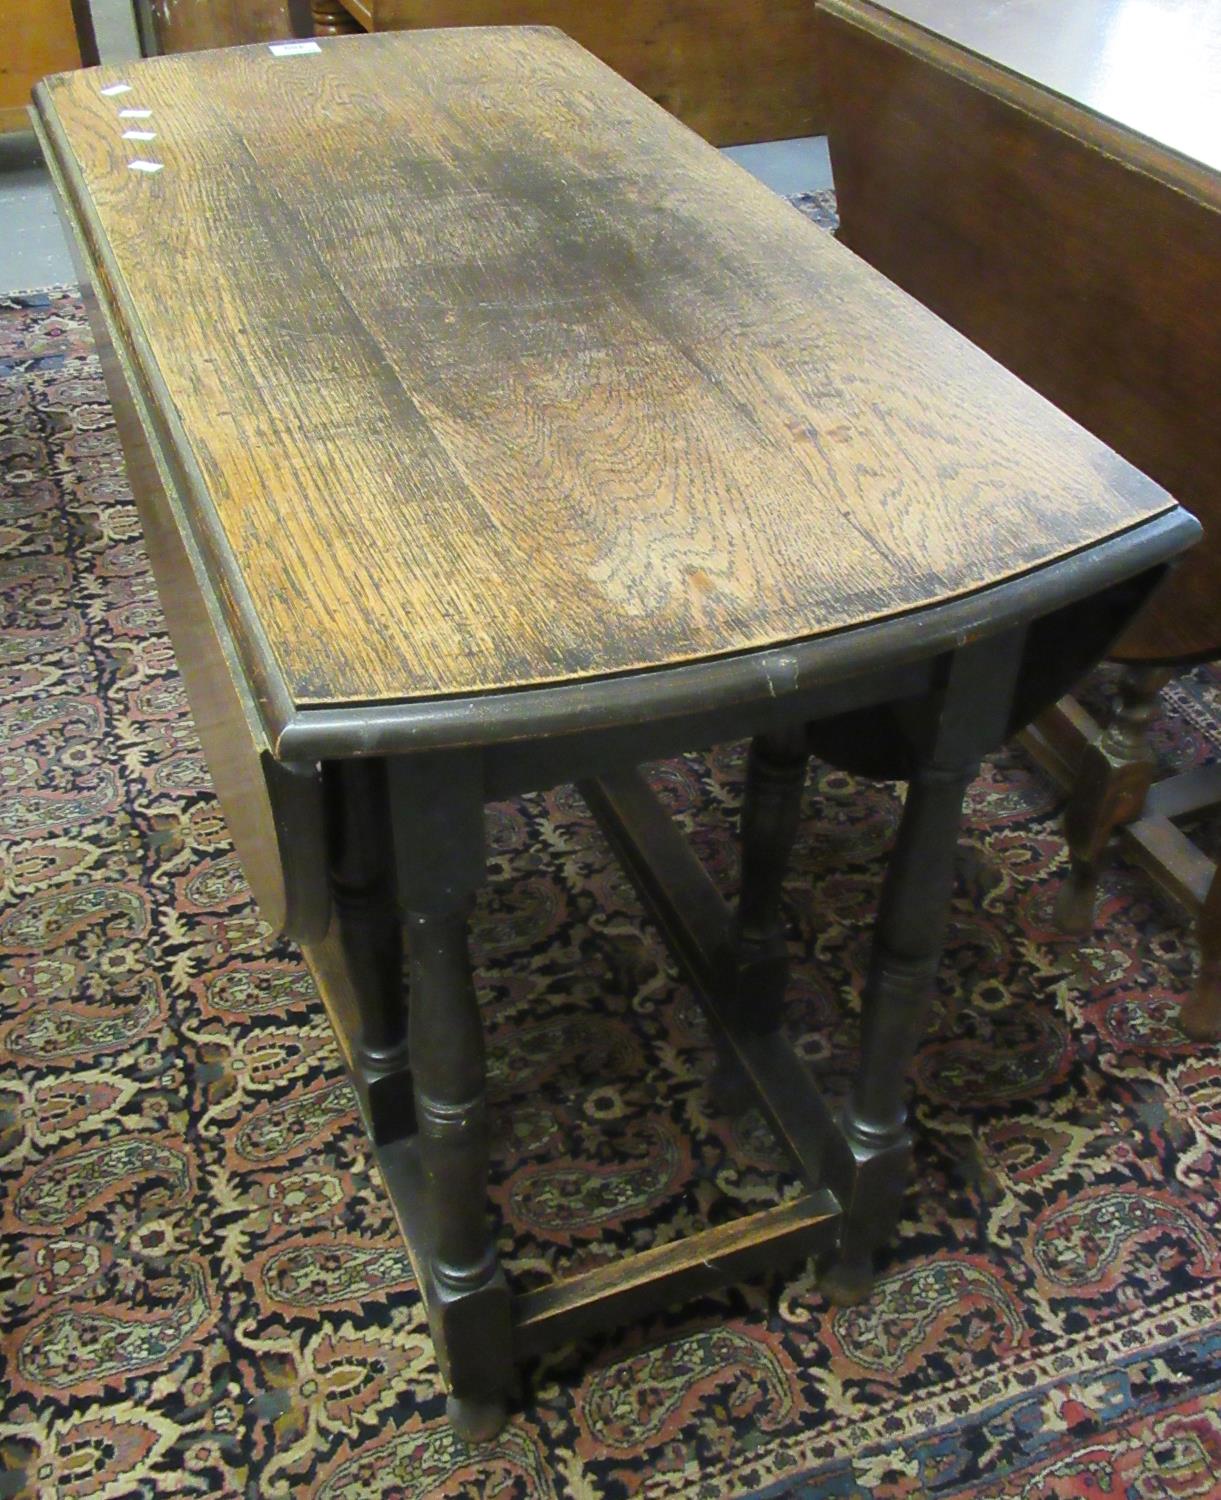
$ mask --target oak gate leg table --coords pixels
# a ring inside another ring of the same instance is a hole
[[[328,1007],[420,1282],[457,1430],[487,1437],[502,1423],[515,1358],[796,1256],[821,1253],[831,1295],[860,1296],[897,1215],[909,1147],[902,1088],[941,948],[963,792],[977,762],[1096,660],[1198,527],[1173,499],[555,30],[491,29],[399,34],[201,53],[54,77],[37,91],[37,123],[76,244],[159,590],[217,790],[263,915],[301,942]],[[488,1154],[482,1033],[467,952],[467,911],[484,874],[484,801],[577,780],[711,1015],[729,1091],[753,1093],[806,1181],[799,1200],[517,1297],[497,1264],[484,1198]],[[779,892],[810,752],[910,783],[885,886],[865,1006],[862,1064],[846,1112],[834,1119],[780,1030],[786,966]],[[738,736],[752,736],[742,833],[742,895],[730,911],[634,769],[640,761]]]

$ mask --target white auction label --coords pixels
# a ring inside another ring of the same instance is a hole
[[[269,51],[276,57],[294,56],[313,53],[320,53],[321,49],[316,41],[308,40],[274,43],[269,44]]]
[[[121,82],[103,87],[100,91],[101,95],[108,97],[119,95],[131,91],[132,87],[129,83]]]
[[[135,171],[150,174],[158,172],[162,170],[164,164],[143,159],[137,159],[128,163],[129,169]]]

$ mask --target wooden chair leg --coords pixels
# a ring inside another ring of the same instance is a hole
[[[1201,956],[1201,964],[1194,993],[1182,1003],[1181,1022],[1186,1035],[1197,1041],[1221,1041],[1221,864],[1214,875],[1197,919],[1197,931]]]
[[[1066,932],[1083,934],[1092,931],[1098,881],[1104,854],[1114,830],[1140,816],[1153,779],[1154,759],[1149,738],[1149,726],[1157,710],[1158,693],[1173,674],[1165,668],[1143,666],[1127,668],[1120,683],[1121,702],[1112,724],[1085,750],[1064,820],[1070,855],[1070,872],[1061,887],[1055,906],[1055,921]]]

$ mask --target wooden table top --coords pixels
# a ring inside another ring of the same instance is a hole
[[[317,50],[278,56],[265,46],[177,56],[54,77],[36,97],[42,132],[88,254],[104,310],[132,348],[145,404],[192,485],[183,505],[240,651],[268,659],[293,706],[395,703],[578,680],[741,653],[917,611],[1062,559],[1173,507],[1163,491],[558,32],[540,29],[458,30],[323,40]]]
[[[876,9],[916,24],[1125,130],[1140,136],[1213,173],[1221,173],[1221,5],[1215,0],[988,0],[884,0],[874,7],[866,0],[821,0],[825,8],[848,13]]]

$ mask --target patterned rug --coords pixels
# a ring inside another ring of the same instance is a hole
[[[425,1497],[723,1497],[1216,1496],[1221,1467],[1220,1059],[1176,1030],[1176,1006],[1194,971],[1187,921],[1122,863],[1107,874],[1097,938],[1066,941],[1048,919],[1064,858],[1054,793],[1018,752],[997,756],[973,787],[935,1024],[915,1067],[918,1168],[899,1235],[868,1305],[831,1310],[801,1267],[534,1363],[510,1426],[489,1450],[467,1450],[448,1430],[421,1307],[310,979],[290,944],[271,941],[250,903],[210,790],[151,583],[98,366],[75,294],[60,290],[0,300],[0,986],[3,1364],[0,1497],[208,1497],[421,1500]],[[574,791],[562,788],[491,809],[492,878],[475,922],[475,954],[490,1043],[502,1253],[512,1278],[528,1285],[774,1202],[794,1188],[758,1118],[720,1119],[702,1088],[712,1062],[704,1024]],[[788,895],[794,962],[790,1026],[801,1051],[834,1095],[853,1062],[868,934],[900,791],[816,766]],[[742,746],[657,765],[652,778],[727,892],[733,889]],[[1202,672],[1170,689],[1158,750],[1176,767],[1204,762],[1221,750],[1221,681]],[[830,222],[826,197],[802,205]]]

